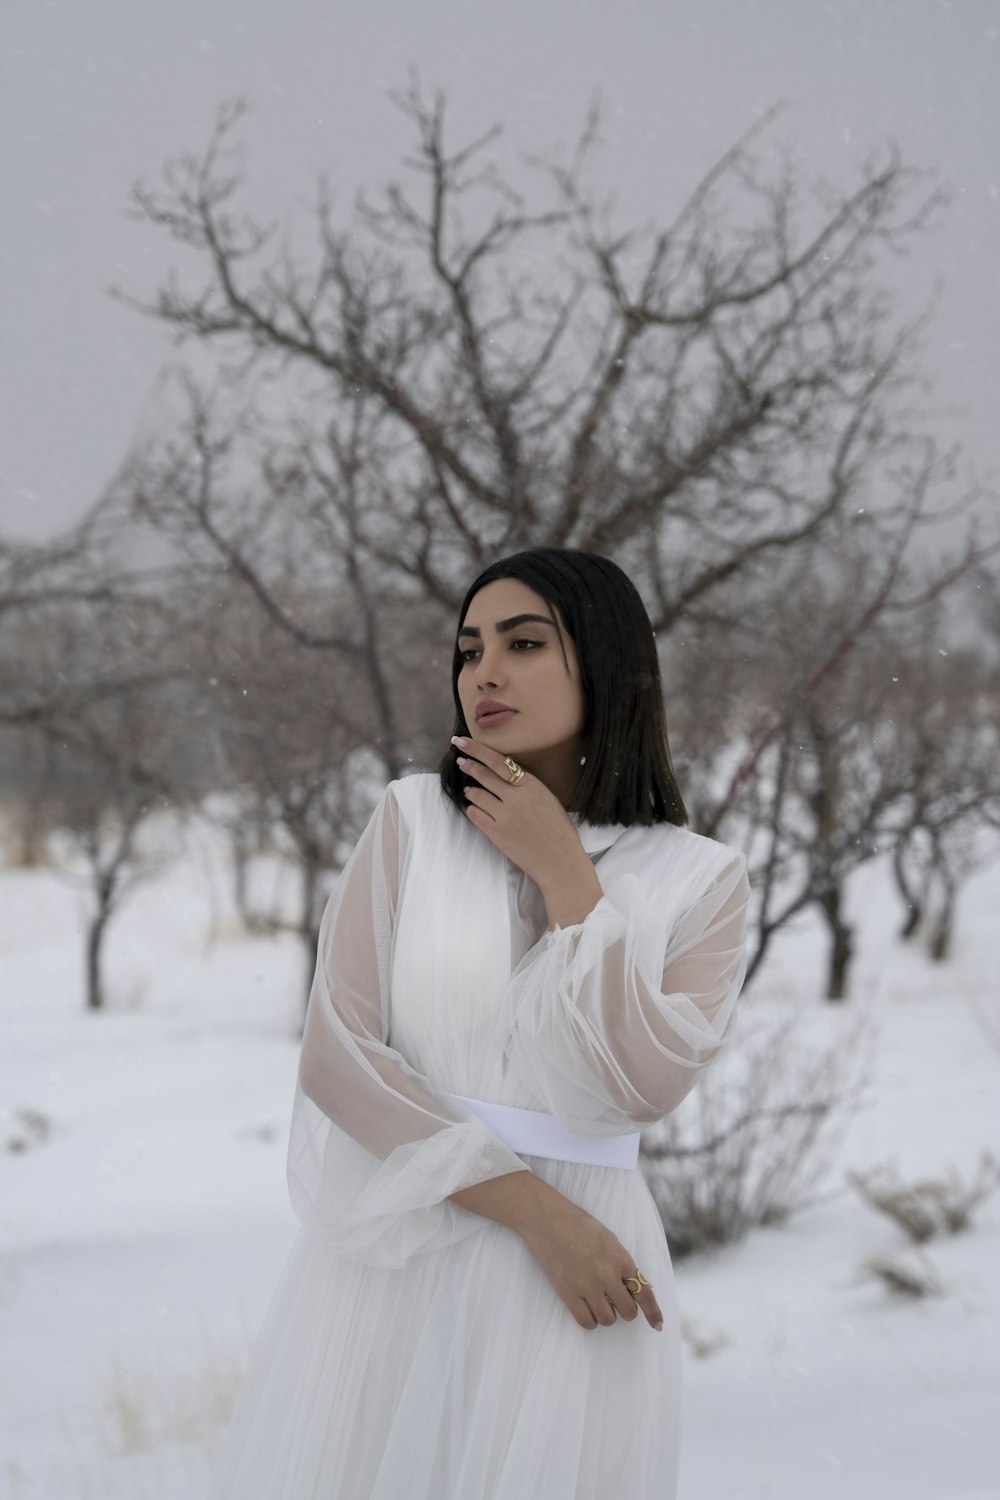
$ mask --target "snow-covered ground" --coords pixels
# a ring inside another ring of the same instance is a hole
[[[113,923],[108,968],[112,1009],[95,1017],[83,1011],[81,893],[52,871],[0,873],[0,976],[3,1038],[0,1062],[0,1497],[8,1500],[195,1500],[247,1352],[297,1229],[284,1189],[284,1149],[296,1060],[303,957],[293,940],[247,940],[228,911],[222,858],[204,833],[199,848],[137,892]],[[746,1001],[745,1016],[803,1017],[803,1034],[823,1041],[862,1011],[874,1020],[875,1065],[863,1104],[844,1135],[823,1202],[718,1254],[681,1261],[676,1268],[686,1331],[682,1500],[990,1500],[1000,1498],[1000,1193],[979,1212],[972,1231],[929,1244],[943,1293],[917,1300],[900,1297],[860,1267],[867,1256],[904,1250],[903,1232],[862,1202],[842,1174],[892,1160],[906,1176],[975,1169],[983,1147],[1000,1154],[1000,992],[996,914],[1000,901],[1000,868],[979,874],[961,900],[954,962],[936,967],[893,937],[900,916],[882,868],[859,871],[849,894],[861,939],[851,1002],[836,1010],[818,1001],[823,935],[809,919],[782,942]]]

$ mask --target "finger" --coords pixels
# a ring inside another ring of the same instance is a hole
[[[605,1293],[621,1317],[628,1321],[633,1321],[638,1315],[640,1310],[638,1305],[628,1289],[623,1284],[621,1286]]]
[[[501,788],[501,778],[487,766],[460,753],[459,760],[459,768],[480,785],[484,787],[494,796],[498,796]],[[510,784],[510,774],[506,779]]]
[[[632,1311],[624,1311],[617,1303],[614,1297],[609,1293],[605,1293],[606,1299],[615,1316],[615,1322],[620,1317],[624,1318],[627,1322],[636,1314]]]
[[[471,803],[465,808],[465,815],[470,823],[489,837],[496,828],[496,820],[482,809]]]
[[[651,1286],[647,1285],[642,1287],[639,1293],[633,1299],[645,1316],[652,1327],[662,1326],[663,1318],[662,1313]]]
[[[510,771],[503,756],[497,751],[477,740],[468,738],[464,744],[456,747],[460,758],[470,759],[478,763],[487,774],[496,778],[499,784],[510,785]],[[467,774],[475,774],[475,768],[463,767]]]
[[[580,1313],[574,1315],[580,1326],[589,1331],[598,1326],[598,1321],[589,1302],[581,1295],[577,1300],[582,1306]]]
[[[478,785],[489,791],[496,798],[500,797],[501,787],[505,784],[509,784],[509,773],[505,781],[498,775],[483,764],[467,757],[459,757],[458,764],[460,771]]]
[[[588,1295],[585,1299],[592,1311],[598,1323],[603,1326],[612,1326],[616,1320],[616,1311],[605,1293],[595,1291],[592,1295]]]
[[[495,810],[498,801],[492,794],[476,786],[463,788],[463,794],[467,803],[472,806],[495,822],[495,818],[489,809],[491,804]]]

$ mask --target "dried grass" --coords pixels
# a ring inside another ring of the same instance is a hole
[[[796,1043],[794,1022],[747,1023],[741,1028],[739,1046],[703,1079],[678,1111],[643,1133],[639,1162],[663,1221],[674,1259],[740,1239],[756,1226],[778,1223],[817,1200],[839,1135],[858,1105],[868,1074],[865,1037],[869,1024],[862,1018],[827,1045],[809,1049]]]
[[[184,1369],[165,1369],[150,1363],[127,1362],[116,1352],[101,1404],[103,1446],[114,1456],[150,1451],[167,1443],[191,1444],[209,1450],[228,1421],[243,1379],[253,1339],[245,1334],[234,1342],[223,1342],[202,1330],[201,1349],[192,1366]]]
[[[846,1175],[849,1182],[870,1206],[889,1217],[900,1226],[913,1244],[921,1244],[945,1234],[954,1234],[971,1229],[974,1212],[996,1191],[1000,1181],[1000,1163],[988,1150],[982,1150],[975,1176],[965,1182],[953,1166],[944,1176],[924,1178],[906,1183],[892,1164],[881,1165],[865,1173],[850,1170]]]
[[[944,1288],[937,1269],[926,1253],[918,1250],[911,1250],[894,1256],[878,1255],[870,1257],[863,1263],[862,1270],[877,1276],[889,1290],[896,1295],[913,1300],[943,1294]]]

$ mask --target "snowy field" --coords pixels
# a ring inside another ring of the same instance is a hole
[[[303,961],[294,940],[245,939],[228,908],[224,864],[204,831],[196,848],[135,894],[112,925],[107,969],[112,1009],[95,1017],[83,1011],[81,891],[53,872],[0,873],[0,979],[3,1021],[0,1150],[0,1498],[13,1500],[197,1500],[241,1368],[297,1229],[284,1189],[284,1149],[296,1062]],[[874,1019],[875,1063],[862,1105],[841,1142],[823,1202],[718,1254],[681,1261],[676,1270],[685,1323],[685,1405],[680,1500],[1000,1500],[1000,1193],[978,1211],[972,1230],[928,1245],[942,1292],[916,1300],[897,1294],[861,1266],[868,1256],[906,1250],[903,1231],[863,1202],[843,1174],[892,1160],[905,1176],[974,1171],[984,1147],[1000,1154],[1000,980],[997,975],[1000,866],[971,881],[960,902],[955,961],[936,967],[895,939],[900,913],[882,868],[868,867],[849,888],[860,948],[850,1003],[836,1010],[818,1001],[824,937],[810,919],[784,939],[745,1002],[745,1015],[803,1016],[803,1033],[824,1040],[862,1011]]]

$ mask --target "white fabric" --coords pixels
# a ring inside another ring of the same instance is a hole
[[[518,1155],[534,1155],[587,1164],[632,1168],[636,1167],[642,1132],[602,1139],[577,1135],[567,1130],[554,1116],[546,1112],[514,1107],[452,1094],[442,1093],[445,1102],[454,1101],[469,1108]]]
[[[288,1158],[289,1191],[303,1230],[275,1295],[219,1461],[212,1500],[568,1500],[671,1500],[677,1483],[680,1338],[673,1277],[663,1226],[641,1172],[516,1153],[463,1099],[547,1113],[567,1132],[599,1141],[627,1138],[675,1108],[730,1036],[745,968],[744,927],[749,892],[744,858],[721,844],[675,827],[594,828],[573,818],[605,893],[582,922],[548,931],[540,890],[443,796],[437,776],[427,772],[389,784],[338,881],[323,918],[293,1109]],[[449,1193],[508,1172],[532,1170],[613,1230],[657,1292],[666,1327],[656,1334],[643,1317],[589,1330],[579,1327],[516,1232],[448,1201]]]

